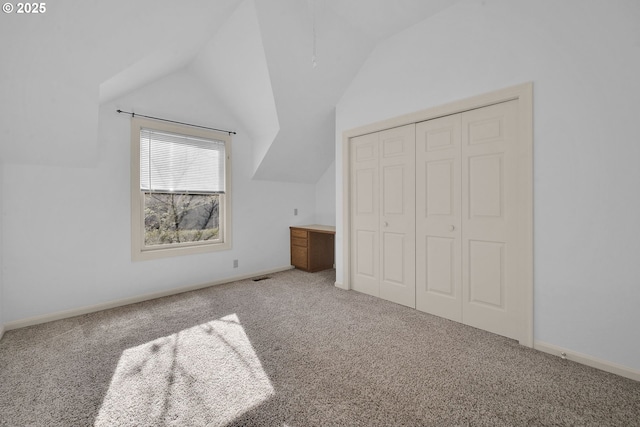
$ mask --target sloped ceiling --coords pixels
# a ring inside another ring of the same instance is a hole
[[[457,0],[198,0],[184,2],[151,0],[94,2],[60,0],[49,5],[46,14],[27,18],[4,15],[0,27],[2,62],[0,69],[0,95],[4,101],[0,108],[1,159],[10,162],[82,166],[96,154],[98,105],[113,100],[157,79],[186,67],[218,101],[222,102],[250,134],[254,153],[254,178],[259,179],[315,183],[335,158],[335,106],[364,61],[378,42],[454,4]],[[315,51],[318,65],[313,68],[311,58]]]
[[[97,155],[98,110],[102,83],[106,84],[104,99],[116,96],[150,82],[191,60],[203,42],[214,35],[216,30],[240,4],[240,0],[193,1],[186,2],[145,0],[127,1],[123,0],[99,1],[58,0],[47,4],[46,13],[36,15],[0,14],[0,123],[0,158],[5,162],[60,165],[81,167],[91,163]],[[124,72],[128,75],[109,87],[109,83]],[[181,49],[192,52],[190,56],[174,55]],[[141,68],[141,62],[150,65]]]

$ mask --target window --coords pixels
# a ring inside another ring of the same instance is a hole
[[[133,117],[132,122],[132,177],[131,181],[132,219],[132,260],[141,260],[227,249],[231,248],[229,207],[230,170],[229,166],[231,138],[228,134],[202,129]]]

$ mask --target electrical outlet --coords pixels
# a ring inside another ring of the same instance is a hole
[[[238,260],[236,259],[237,260],[233,260],[233,268],[238,268]]]

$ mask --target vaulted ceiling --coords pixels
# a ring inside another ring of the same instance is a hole
[[[127,0],[95,1],[60,0],[49,5],[46,14],[38,16],[2,18],[1,37],[0,95],[5,103],[1,108],[2,160],[25,163],[82,165],[96,153],[98,118],[98,107],[160,78],[185,68],[232,113],[250,135],[253,145],[254,178],[259,179],[315,183],[335,158],[335,106],[369,54],[380,41],[450,6],[460,0],[198,0],[180,2],[164,0]],[[317,65],[311,64],[315,52]]]

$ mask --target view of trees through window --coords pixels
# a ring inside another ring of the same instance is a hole
[[[189,194],[150,192],[144,192],[144,207],[145,245],[159,245],[192,242],[214,240],[219,238],[219,212],[220,194]]]

